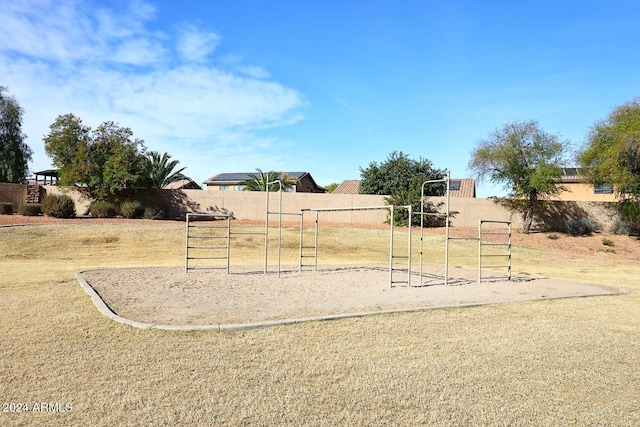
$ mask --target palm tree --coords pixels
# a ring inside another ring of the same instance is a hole
[[[257,174],[250,174],[248,179],[247,179],[239,184],[244,186],[243,191],[266,191],[268,182],[269,184],[269,192],[275,192],[280,190],[280,185],[274,182],[279,180],[282,184],[282,190],[287,191],[296,185],[298,181],[296,178],[290,176],[285,173],[280,173],[272,171],[264,172],[261,169],[257,168]]]
[[[181,173],[187,168],[183,167],[176,171],[173,171],[180,162],[176,160],[169,160],[172,158],[166,152],[162,155],[155,151],[147,152],[145,166],[145,173],[148,177],[150,188],[161,188],[170,183],[187,177]]]

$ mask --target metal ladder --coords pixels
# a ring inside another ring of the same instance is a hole
[[[225,269],[229,274],[230,262],[229,264],[230,252],[230,215],[195,214],[187,213],[186,218],[185,273],[187,273],[191,270],[202,269]],[[207,217],[211,220],[226,219],[226,224],[222,225],[197,225],[197,219],[206,220]],[[197,264],[197,260],[213,260],[222,261],[224,265],[193,265],[190,261],[196,261]]]

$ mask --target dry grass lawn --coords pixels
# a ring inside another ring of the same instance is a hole
[[[135,329],[112,321],[99,314],[74,277],[76,270],[105,267],[176,266],[183,264],[184,224],[171,222],[74,222],[0,228],[0,337],[0,402],[4,411],[16,403],[27,403],[29,413],[0,413],[0,425],[328,425],[616,425],[640,425],[640,243],[631,237],[607,236],[614,246],[603,246],[601,235],[579,238],[545,235],[515,236],[514,272],[587,280],[628,288],[629,295],[517,303],[470,308],[439,310],[312,323],[226,334],[203,332],[174,332]],[[328,228],[321,233],[322,263],[386,262],[387,230]],[[475,262],[475,245],[458,241],[451,249],[451,265],[472,266]],[[234,262],[245,263],[262,253],[251,248],[261,242],[238,241]],[[441,235],[429,234],[426,239],[429,258],[442,259]],[[284,260],[295,260],[296,230],[285,230]],[[71,412],[33,411],[35,403],[71,404]]]

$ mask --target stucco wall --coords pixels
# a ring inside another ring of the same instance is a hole
[[[230,214],[233,218],[240,219],[264,221],[266,206],[266,194],[262,192],[225,192],[183,189],[185,190],[158,190],[138,199],[145,205],[162,203],[167,209],[170,217],[184,217],[185,212],[214,213]],[[615,210],[615,203],[606,202],[554,201],[545,201],[536,214],[537,221],[533,224],[537,229],[546,230],[564,231],[567,219],[595,218],[604,229],[609,229],[617,217]],[[451,198],[450,210],[452,214],[451,223],[452,227],[477,227],[479,220],[512,221],[514,229],[519,229],[522,224],[522,215],[508,203],[500,203],[493,199],[473,198]],[[353,208],[384,206],[384,196],[364,195],[308,193],[282,193],[282,212],[298,214],[304,209]],[[380,210],[361,210],[326,212],[321,212],[319,218],[321,223],[368,224],[382,224],[386,220],[388,209]],[[75,191],[67,191],[55,186],[45,186],[47,192],[69,194],[76,202],[76,211],[82,216],[87,210],[90,201]],[[280,193],[270,193],[269,205],[270,221],[277,221],[277,213],[280,209]],[[284,215],[283,220],[288,222],[299,221],[299,216]],[[433,197],[428,199],[435,204],[446,201],[445,197]],[[315,221],[315,212],[305,213],[305,220]]]
[[[25,201],[26,198],[27,186],[23,184],[4,183],[0,183],[0,202],[8,202],[13,204],[14,212],[17,212],[18,206]]]

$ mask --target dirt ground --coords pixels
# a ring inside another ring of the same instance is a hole
[[[618,294],[617,290],[593,284],[545,278],[515,278],[511,281],[500,280],[477,283],[475,270],[450,269],[449,285],[445,286],[442,270],[423,274],[423,281],[415,274],[409,287],[406,271],[394,273],[394,287],[390,286],[388,268],[371,266],[355,267],[333,267],[300,272],[295,268],[285,268],[279,278],[276,272],[264,274],[259,268],[227,274],[226,270],[201,270],[185,272],[183,268],[130,268],[97,270],[84,272],[80,275],[100,296],[113,312],[124,318],[138,322],[165,325],[224,325],[253,323],[347,314],[440,307],[564,297]]]

